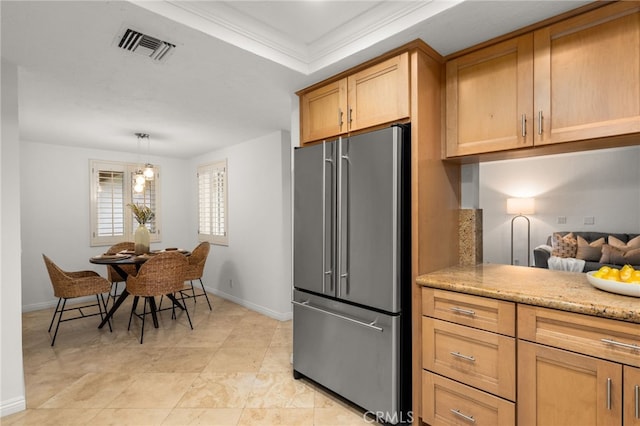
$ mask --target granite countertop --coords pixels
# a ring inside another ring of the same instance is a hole
[[[492,264],[483,264],[472,266],[455,266],[419,276],[416,281],[419,285],[481,296],[590,315],[636,323],[640,323],[640,298],[615,294],[594,288],[588,281],[584,273],[553,271],[539,268]]]

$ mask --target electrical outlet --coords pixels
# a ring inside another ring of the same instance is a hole
[[[233,280],[231,279],[229,279],[229,287],[233,287]]]
[[[595,218],[591,216],[586,216],[588,217],[584,217],[584,224],[587,225],[594,225],[595,223]]]
[[[566,216],[558,216],[557,219],[557,224],[565,224],[567,223],[567,219]]]
[[[519,259],[514,259],[513,264],[517,266],[521,264],[520,263]]]

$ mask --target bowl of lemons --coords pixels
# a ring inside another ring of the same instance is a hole
[[[620,268],[605,266],[596,271],[587,272],[587,279],[590,284],[599,289],[610,292],[630,296],[640,297],[640,269],[635,269],[630,265],[626,265]]]

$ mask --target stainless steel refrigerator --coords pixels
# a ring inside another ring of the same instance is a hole
[[[396,125],[381,130],[298,149],[294,153],[294,280],[293,303],[293,373],[296,378],[305,376],[333,391],[391,425],[408,421],[411,399],[410,230],[410,125]]]

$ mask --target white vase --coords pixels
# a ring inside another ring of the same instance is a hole
[[[134,234],[134,250],[136,255],[148,253],[150,248],[150,233],[147,227],[143,224],[139,224],[139,225]]]

